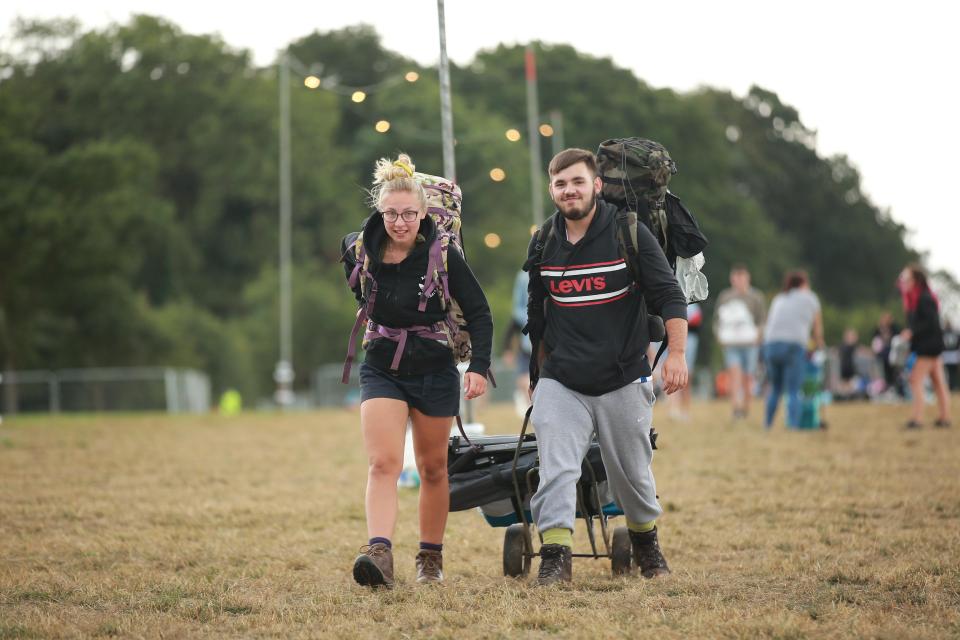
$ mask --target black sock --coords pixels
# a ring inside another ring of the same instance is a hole
[[[392,544],[390,540],[386,538],[380,537],[374,537],[370,538],[368,544],[372,545],[377,543],[381,543],[385,545],[388,549],[392,549]]]
[[[433,551],[442,552],[443,544],[437,544],[426,542],[420,541],[420,550],[429,550]]]

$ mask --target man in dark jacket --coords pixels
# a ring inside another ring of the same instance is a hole
[[[540,459],[539,487],[531,502],[534,519],[543,537],[538,583],[544,585],[572,579],[571,553],[577,479],[592,437],[596,432],[612,493],[626,515],[637,566],[644,578],[670,573],[657,541],[656,519],[661,513],[651,468],[652,448],[650,437],[654,397],[646,352],[650,340],[647,307],[664,319],[670,348],[663,365],[664,389],[668,394],[684,388],[688,380],[685,356],[687,327],[686,300],[657,242],[645,225],[638,225],[637,282],[633,279],[617,242],[616,207],[597,199],[602,186],[594,154],[581,149],[568,149],[554,156],[549,166],[550,194],[558,210],[544,225],[555,225],[542,246],[537,233],[531,243],[526,267],[530,271],[528,325],[536,356],[531,367],[534,407],[531,418],[537,433]]]

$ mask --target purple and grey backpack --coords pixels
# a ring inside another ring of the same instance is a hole
[[[342,383],[348,383],[350,369],[355,356],[355,344],[360,328],[365,326],[362,345],[365,350],[371,340],[386,338],[399,343],[390,369],[398,369],[408,335],[412,334],[446,343],[452,349],[456,362],[467,362],[471,356],[470,334],[465,330],[466,323],[458,303],[450,294],[448,276],[448,253],[451,247],[463,254],[461,227],[461,212],[462,194],[458,185],[445,178],[417,172],[413,176],[423,187],[427,201],[427,212],[436,224],[437,234],[429,250],[428,265],[420,298],[419,310],[424,311],[430,296],[438,290],[441,306],[447,313],[445,320],[431,325],[421,325],[399,329],[381,326],[370,319],[377,293],[377,284],[369,270],[370,257],[366,250],[362,230],[351,247],[356,265],[349,279],[350,287],[360,285],[362,302],[357,312],[355,325],[351,333],[342,379]]]

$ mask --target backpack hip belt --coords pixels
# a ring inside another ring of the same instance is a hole
[[[382,338],[397,342],[395,354],[390,367],[392,371],[397,371],[405,348],[408,335],[412,334],[428,339],[447,342],[447,335],[436,325],[419,325],[398,329],[388,327],[369,321],[364,336],[364,340],[372,340]]]
[[[374,307],[378,289],[377,282],[366,269],[366,249],[361,245],[357,257],[357,263],[349,277],[349,284],[354,287],[361,277],[370,284],[370,289],[365,301],[358,310],[354,326],[351,333],[341,381],[345,384],[349,382],[349,376],[356,353],[356,340],[361,326],[367,326],[363,336],[364,343],[380,338],[385,338],[398,343],[390,368],[393,372],[398,371],[400,361],[404,352],[408,336],[412,334],[425,338],[448,343],[459,329],[449,316],[444,321],[430,325],[416,325],[400,329],[391,328],[377,323],[369,319],[369,313]],[[449,291],[447,271],[444,267],[443,252],[443,242],[435,242],[431,248],[428,266],[428,277],[421,295],[418,308],[421,312],[425,310],[429,296],[439,287],[441,291],[441,303],[444,308],[448,306],[445,302]]]

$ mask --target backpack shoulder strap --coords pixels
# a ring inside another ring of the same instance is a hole
[[[621,256],[625,261],[635,283],[640,284],[640,276],[637,256],[639,252],[638,229],[638,217],[636,211],[618,211],[615,218],[618,243]]]
[[[357,234],[352,244],[348,250],[353,254],[354,268],[350,276],[348,281],[351,288],[359,284],[361,297],[365,298],[367,294],[366,288],[368,275],[369,275],[370,259],[365,246],[364,241],[363,230]]]
[[[639,252],[638,227],[638,217],[636,211],[617,211],[616,218],[617,237],[620,253],[626,263],[636,285],[640,287],[640,271],[637,257]],[[660,346],[651,365],[651,370],[655,370],[668,345],[668,340],[664,331]],[[662,329],[662,320],[655,316],[650,316],[651,320],[655,318],[654,322],[659,322]]]
[[[535,254],[532,259],[535,261],[525,266],[530,268],[539,267],[543,262],[547,246],[555,236],[555,226],[554,217],[552,214],[541,226],[536,233],[535,250]]]
[[[450,242],[450,234],[438,232],[428,250],[428,263],[418,309],[421,313],[425,310],[430,296],[439,288],[441,299],[441,306],[445,311],[449,305],[449,284],[447,266],[447,253]]]

